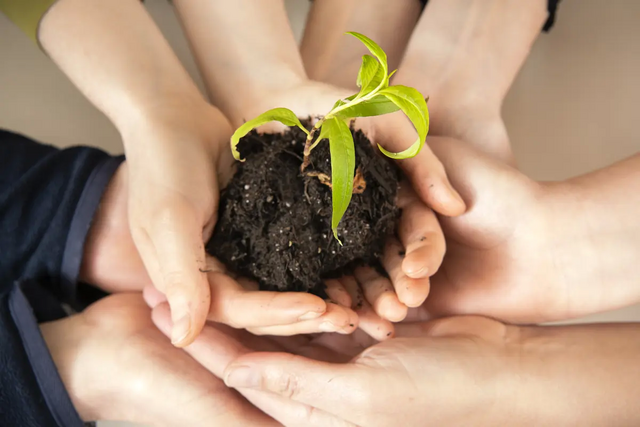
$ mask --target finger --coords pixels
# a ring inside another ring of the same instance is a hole
[[[402,271],[409,277],[416,279],[429,277],[435,274],[443,260],[446,249],[445,239],[439,222],[434,212],[419,200],[408,186],[404,186],[401,190],[399,202],[403,212],[399,222],[398,234],[401,242],[405,249],[405,255],[402,264]]]
[[[298,322],[320,318],[327,309],[326,303],[320,298],[310,294],[295,292],[284,293],[261,291],[248,291],[236,281],[226,275],[216,272],[208,273],[209,282],[211,286],[211,309],[207,319],[226,324],[236,328],[250,328],[288,325]]]
[[[326,312],[320,317],[316,319],[295,323],[288,325],[272,326],[253,328],[248,329],[250,332],[257,335],[268,335],[285,336],[325,332],[335,332],[343,334],[351,334],[358,326],[358,317],[354,310],[331,303],[326,303]]]
[[[343,421],[323,411],[317,410],[307,405],[290,400],[274,394],[248,389],[237,390],[242,394],[253,404],[268,415],[285,425],[305,425],[322,427],[327,426],[351,426],[352,424]],[[225,369],[231,361],[251,351],[236,339],[212,326],[207,325],[193,343],[185,348],[186,352],[205,368],[218,377],[222,377]],[[153,322],[165,335],[169,335],[171,330],[171,321],[168,304],[164,303],[156,307],[152,313]]]
[[[465,212],[466,206],[462,198],[449,181],[447,177],[443,166],[439,159],[434,155],[428,145],[425,145],[421,151],[413,158],[398,161],[405,174],[410,181],[420,199],[436,212],[446,216],[459,216]]]
[[[430,287],[429,277],[415,279],[407,276],[402,269],[403,261],[405,258],[405,249],[395,237],[390,237],[385,246],[382,264],[392,283],[399,301],[407,307],[418,307],[424,302],[428,295]]]
[[[462,214],[465,210],[465,203],[450,183],[443,166],[426,143],[421,150],[415,157],[396,161],[412,183],[417,193],[425,203],[439,213],[448,216],[456,216]],[[409,147],[411,143],[415,141],[418,135],[411,123],[400,111],[380,117],[370,118],[360,120],[374,143],[379,144],[392,152],[399,152]]]
[[[330,299],[342,306],[347,307],[352,307],[352,301],[351,297],[342,284],[339,280],[335,279],[331,279],[325,281],[326,288],[326,292]]]
[[[166,296],[159,291],[153,286],[146,286],[143,290],[142,295],[143,293],[143,298],[147,304],[150,308],[154,308],[161,303],[166,302]]]
[[[354,273],[363,290],[365,298],[371,305],[376,313],[381,317],[393,322],[398,322],[403,320],[406,316],[408,308],[400,302],[389,279],[379,274],[374,268],[368,267],[357,267]]]
[[[191,209],[176,203],[171,209],[160,211],[150,223],[142,227],[132,227],[139,240],[145,240],[151,245],[142,245],[141,255],[148,270],[155,269],[150,274],[159,290],[165,294],[170,304],[173,322],[172,343],[180,347],[187,345],[193,341],[204,325],[210,305],[209,287],[205,275],[200,271],[206,266],[201,224],[197,217]],[[141,234],[146,235],[147,239],[139,239]]]
[[[351,276],[347,276],[340,279],[344,287],[350,295],[353,303],[353,308],[358,316],[359,322],[359,326],[364,332],[377,341],[382,341],[394,336],[394,326],[386,319],[381,318],[373,309],[369,303],[365,298],[362,290],[356,279]]]
[[[333,364],[311,360],[306,358],[285,353],[250,353],[242,356],[232,362],[225,371],[224,379],[227,386],[240,389],[250,389],[270,392],[297,402],[309,405],[351,422],[364,422],[365,412],[371,409],[361,407],[370,395],[375,378],[375,371],[369,367],[353,364]]]

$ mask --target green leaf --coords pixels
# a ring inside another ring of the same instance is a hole
[[[365,36],[359,33],[355,32],[347,32],[346,34],[351,35],[359,39],[378,60],[383,68],[385,78],[388,72],[387,56],[380,46],[372,40]]]
[[[390,152],[379,145],[378,146],[382,153],[391,158],[396,159],[404,159],[413,157],[418,154],[424,145],[429,127],[429,118],[427,104],[424,97],[416,89],[409,87],[398,85],[396,86],[391,86],[380,91],[380,96],[385,96],[402,110],[412,122],[418,134],[418,139],[407,149],[397,153]]]
[[[399,110],[401,108],[384,96],[378,95],[369,100],[363,101],[347,107],[343,110],[338,112],[336,116],[345,120],[350,118],[361,117],[368,117],[382,115],[392,113]]]
[[[373,57],[369,55],[364,55],[362,59],[362,63],[357,80],[357,84],[361,89],[357,97],[362,97],[378,88],[382,82],[385,88],[387,84],[386,80],[387,76],[381,64]]]
[[[231,146],[234,159],[244,161],[240,158],[240,154],[237,150],[237,145],[240,139],[246,135],[255,128],[272,121],[277,121],[282,123],[287,126],[297,126],[308,135],[309,131],[302,125],[295,113],[288,109],[284,108],[275,108],[265,112],[257,117],[245,123],[235,131],[231,138]]]
[[[343,120],[334,117],[326,120],[323,125],[323,130],[330,143],[331,165],[332,197],[332,228],[335,238],[341,243],[338,237],[337,230],[339,223],[347,209],[351,200],[353,191],[353,184],[355,172],[355,152],[354,143],[351,131],[347,125]]]

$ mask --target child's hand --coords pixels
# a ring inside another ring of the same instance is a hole
[[[385,277],[369,266],[356,269],[354,276],[328,282],[327,294],[334,300],[344,306],[353,307],[360,319],[360,327],[374,338],[381,341],[393,335],[393,327],[390,322],[398,322],[404,320],[409,308],[419,307],[428,296],[430,288],[430,277],[434,275],[442,263],[445,252],[445,241],[441,227],[433,211],[424,204],[415,194],[408,183],[404,182],[401,187],[398,198],[398,205],[403,211],[399,222],[397,237],[390,238],[386,246],[382,263],[389,277]]]
[[[255,283],[244,279],[235,279],[226,274],[224,267],[214,257],[207,257],[208,269],[207,276],[209,281],[212,303],[207,317],[209,321],[220,323],[239,329],[245,329],[256,335],[276,335],[283,336],[324,332],[352,333],[358,325],[358,317],[354,311],[347,307],[331,302],[326,302],[312,294],[297,292],[282,292],[260,291]],[[145,300],[152,308],[166,301],[166,297],[152,286],[147,286],[143,291]]]

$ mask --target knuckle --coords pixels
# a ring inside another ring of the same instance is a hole
[[[295,399],[299,394],[299,382],[298,378],[295,374],[285,373],[275,380],[273,386],[275,392],[287,398],[296,400]]]

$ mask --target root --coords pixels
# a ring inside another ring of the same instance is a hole
[[[353,185],[353,194],[360,194],[364,192],[366,188],[366,182],[360,168],[358,168],[355,175]],[[321,184],[326,185],[330,188],[332,188],[331,178],[327,175],[323,173],[315,172],[308,172],[307,175],[315,177],[319,180]]]

